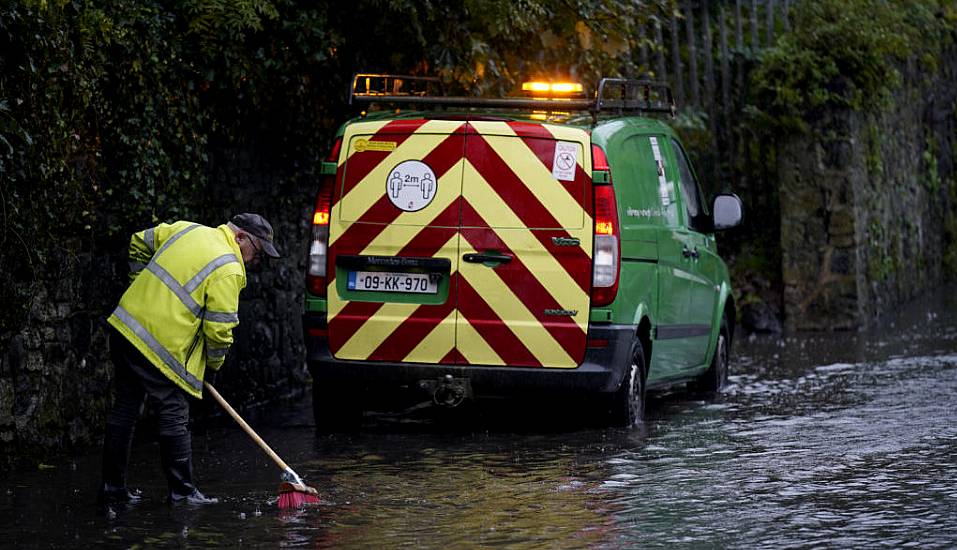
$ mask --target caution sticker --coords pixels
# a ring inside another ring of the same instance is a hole
[[[358,152],[371,151],[382,151],[389,152],[395,150],[397,146],[397,143],[392,141],[373,141],[360,138],[355,141],[353,145],[354,150]]]
[[[426,163],[416,160],[406,160],[394,167],[387,177],[386,184],[386,189],[389,199],[397,208],[409,212],[415,212],[423,209],[431,203],[437,193],[437,181],[434,171]]]
[[[577,157],[579,149],[579,145],[574,142],[558,141],[555,148],[552,171],[553,177],[561,181],[574,181],[577,163]]]

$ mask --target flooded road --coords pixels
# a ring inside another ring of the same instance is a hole
[[[384,547],[637,548],[653,546],[696,547],[892,547],[951,548],[957,545],[957,296],[954,287],[912,305],[898,317],[867,333],[750,338],[736,342],[730,387],[717,399],[703,400],[682,392],[655,396],[646,426],[635,430],[598,429],[577,423],[575,407],[567,406],[559,418],[540,407],[479,409],[452,415],[379,415],[368,418],[364,432],[350,436],[315,436],[309,401],[271,410],[252,422],[290,464],[320,490],[324,503],[308,510],[281,514],[272,506],[279,474],[237,428],[223,421],[194,436],[197,472],[202,490],[223,499],[222,504],[200,508],[171,508],[161,502],[165,489],[155,443],[135,447],[130,472],[131,484],[144,491],[145,503],[104,516],[92,505],[99,467],[98,453],[45,470],[18,474],[0,482],[0,544],[22,547],[140,546],[319,547]]]

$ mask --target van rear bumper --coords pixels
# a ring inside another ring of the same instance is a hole
[[[558,368],[428,364],[340,360],[331,355],[326,338],[309,335],[306,327],[307,362],[314,378],[355,390],[370,388],[412,386],[422,381],[439,379],[449,375],[457,379],[468,379],[474,397],[504,397],[537,393],[612,393],[617,389],[624,376],[636,327],[629,325],[597,325],[589,328],[588,340],[605,340],[607,345],[587,349],[583,363],[575,368]]]

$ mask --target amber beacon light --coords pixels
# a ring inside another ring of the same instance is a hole
[[[583,87],[581,83],[563,82],[530,81],[522,83],[522,91],[534,96],[569,96],[580,95],[583,91]]]

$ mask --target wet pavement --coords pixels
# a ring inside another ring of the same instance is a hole
[[[561,414],[542,406],[493,405],[461,411],[368,416],[361,434],[317,437],[312,426],[309,397],[253,418],[253,424],[289,463],[321,491],[322,505],[282,514],[273,505],[279,474],[242,432],[224,420],[195,435],[196,469],[203,490],[224,500],[218,505],[195,508],[166,506],[156,444],[144,443],[135,448],[129,477],[145,493],[145,503],[103,515],[92,503],[100,465],[97,453],[48,469],[16,474],[0,481],[0,544],[21,547],[134,547],[493,547],[527,548],[756,547],[889,547],[954,548],[957,542],[957,291],[952,287],[920,300],[869,332],[742,339],[736,343],[730,387],[714,400],[679,392],[654,396],[646,425],[634,430],[594,428],[580,422],[575,404],[556,404]]]

